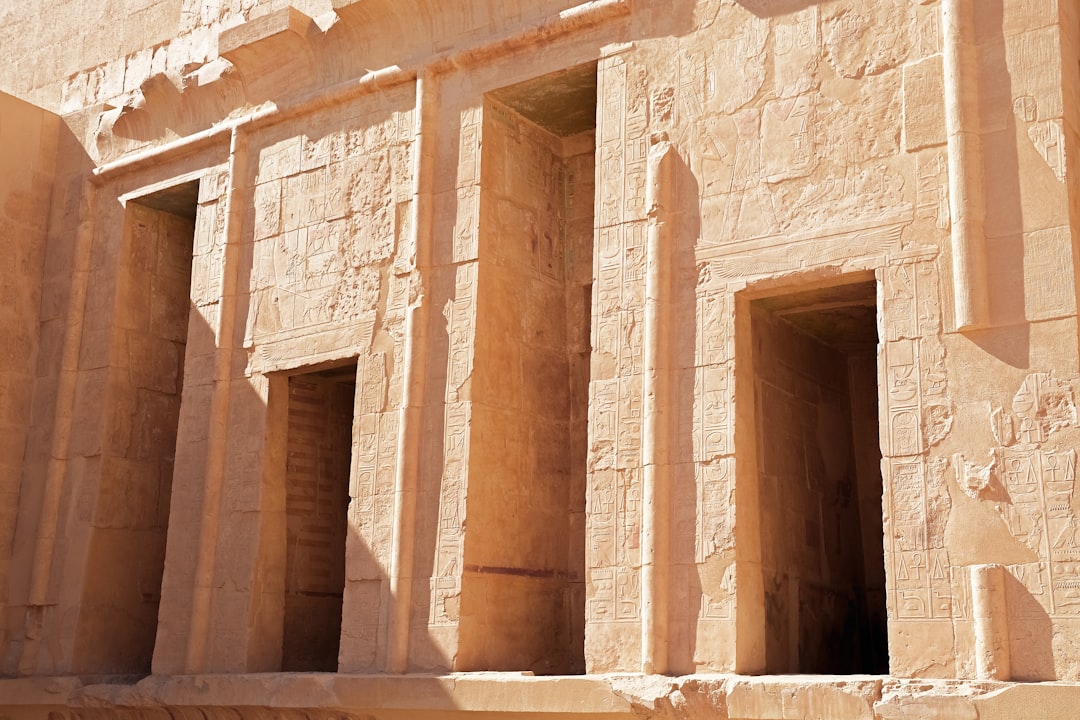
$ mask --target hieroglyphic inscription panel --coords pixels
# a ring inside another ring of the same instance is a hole
[[[640,541],[641,493],[639,473],[636,469],[619,470],[608,468],[593,472],[587,503],[587,511],[591,520],[589,539],[586,555],[588,582],[591,587],[587,603],[587,619],[596,622],[608,622],[634,620],[640,618]]]
[[[258,345],[265,354],[276,343],[288,355],[288,341],[364,322],[370,325],[384,288],[384,279],[407,232],[408,205],[411,194],[412,90],[404,88],[366,98],[315,119],[302,135],[281,132],[267,137],[265,146],[259,147],[250,218],[252,243],[251,301],[245,337],[246,346]]]
[[[946,619],[962,615],[964,602],[954,599],[953,574],[945,544],[945,527],[950,505],[947,483],[947,459],[933,458],[926,452],[945,437],[951,428],[953,411],[947,390],[944,349],[939,336],[941,325],[940,292],[935,263],[927,261],[900,261],[883,269],[880,292],[883,351],[880,358],[883,476],[886,498],[886,549],[889,616],[901,620]]]
[[[586,572],[586,619],[590,623],[638,622],[641,616],[640,536],[642,513],[642,418],[641,375],[643,368],[646,207],[645,201],[648,113],[644,68],[617,54],[600,60],[598,74],[597,174],[592,325],[592,366],[590,380]]]
[[[1069,617],[1080,613],[1080,525],[1073,505],[1076,487],[1076,452],[1070,441],[1078,422],[1071,386],[1051,373],[1031,373],[1021,382],[1008,406],[993,408],[989,415],[993,435],[998,444],[991,452],[991,462],[984,469],[966,460],[962,486],[971,497],[991,503],[1010,535],[1032,552],[1033,562],[1015,564],[1009,568],[1038,605],[1028,605],[1027,617],[1036,606],[1052,617]]]
[[[476,289],[477,267],[475,262],[456,265],[453,296],[442,309],[449,338],[447,365],[446,401],[443,411],[444,450],[439,499],[438,525],[435,531],[435,570],[430,584],[429,613],[428,623],[432,626],[448,626],[457,623],[459,597],[461,593],[464,545],[467,471],[469,455],[472,408],[467,396],[462,394],[473,367],[473,351],[476,329]]]
[[[208,307],[218,304],[222,289],[222,270],[224,259],[226,200],[228,181],[228,171],[219,168],[209,172],[199,184],[199,206],[196,218],[193,247],[191,296],[193,305],[205,314]]]
[[[886,552],[890,562],[888,611],[891,617],[901,620],[948,619],[961,614],[959,605],[954,607],[951,569],[944,543],[943,524],[940,513],[948,511],[941,464],[928,464],[923,457],[888,458],[884,461],[886,481],[889,489],[888,502],[889,527],[885,535],[892,540]]]
[[[393,482],[397,450],[398,409],[387,402],[387,392],[389,369],[386,353],[373,353],[358,359],[354,429],[353,464],[350,485],[349,524],[363,542],[365,550],[358,562],[350,563],[350,577],[372,579],[384,577],[390,565],[391,520],[393,516]]]

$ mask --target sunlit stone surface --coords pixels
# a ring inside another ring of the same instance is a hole
[[[1075,718],[1080,699],[1080,500],[1076,486],[1080,384],[1076,253],[1080,243],[1080,8],[1062,0],[293,0],[113,0],[105,4],[38,2],[0,9],[0,713],[0,718],[558,718]]]

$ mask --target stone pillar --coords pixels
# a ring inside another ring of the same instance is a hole
[[[673,209],[671,166],[676,151],[666,139],[652,147],[648,156],[646,179],[646,205],[649,213],[647,243],[644,342],[644,370],[642,382],[643,427],[642,448],[643,479],[642,569],[642,672],[665,674],[668,670],[668,634],[671,503],[671,469],[670,465],[671,425],[670,405],[671,375],[670,344],[671,311],[670,296],[673,229],[669,215]]]
[[[969,569],[972,613],[974,624],[974,646],[977,678],[981,679],[1006,681],[1011,679],[1010,646],[1005,584],[1006,570],[1001,564],[974,565]]]
[[[949,167],[949,181],[955,321],[956,328],[961,331],[978,328],[987,324],[989,309],[986,270],[984,221],[985,201],[982,188],[983,176],[982,153],[978,119],[979,112],[977,59],[975,53],[975,23],[972,0],[942,0],[943,36],[944,89]]]

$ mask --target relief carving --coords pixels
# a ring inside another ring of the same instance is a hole
[[[395,180],[403,181],[411,177],[411,140],[400,133],[412,112],[375,112],[354,117],[356,124],[379,118],[362,129],[338,128],[314,139],[303,136],[288,138],[261,150],[253,200],[254,265],[251,282],[252,294],[245,345],[260,344],[265,350],[274,342],[293,347],[299,338],[342,323],[371,324],[386,282],[384,268],[395,261],[398,233]]]
[[[825,58],[840,77],[855,78],[879,74],[898,66],[910,53],[910,38],[904,30],[911,26],[911,3],[900,0],[885,0],[870,4],[859,4],[855,7],[846,3],[833,5],[823,9],[821,21],[822,43]]]

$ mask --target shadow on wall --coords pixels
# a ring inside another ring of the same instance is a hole
[[[1028,245],[1035,241],[1035,232],[1025,236],[1025,228],[1046,225],[1039,215],[1043,202],[1024,202],[1024,197],[1052,197],[1061,192],[1048,157],[1038,158],[1039,148],[1032,147],[1039,136],[1040,109],[1034,96],[1016,94],[1008,61],[1004,0],[980,1],[976,14],[976,40],[978,44],[979,126],[982,149],[983,191],[987,203],[984,229],[989,296],[990,329],[966,333],[966,337],[988,354],[1015,368],[1026,370],[1031,367],[1030,318],[1037,319],[1047,308],[1029,306],[1025,279],[1039,269],[1025,267],[1025,257],[1038,257]],[[1004,573],[1012,681],[1042,681],[1058,679],[1054,645],[1058,637],[1052,619],[1036,595],[1053,598],[1056,592],[1045,572],[1050,567],[1036,556],[1027,562],[1007,565]],[[989,499],[1012,511],[1015,500],[996,478]],[[1052,556],[1058,551],[1052,545],[1067,538],[1051,534],[1050,526],[1041,530],[1047,538],[1047,550]],[[1054,523],[1048,518],[1039,518],[1036,523]],[[953,496],[964,502],[963,495],[956,491]],[[1009,563],[1008,557],[996,561]],[[1023,174],[1019,163],[1025,162]]]
[[[787,15],[801,11],[812,5],[821,4],[823,0],[734,0],[741,6],[756,16],[762,18],[769,18]]]
[[[1011,74],[1007,59],[1004,25],[1004,0],[987,0],[978,4],[976,28],[978,42],[979,104],[978,120],[982,145],[983,189],[986,205],[984,229],[989,297],[990,329],[967,333],[967,337],[984,351],[1015,368],[1028,369],[1030,365],[1030,328],[1027,318],[1025,291],[1025,246],[1030,240],[1024,236],[1025,218],[1018,147],[1031,148],[1027,130],[1019,127],[1018,120],[1036,121],[1039,112],[1035,99],[1029,96],[1014,97]],[[1035,181],[1030,172],[1026,183]]]
[[[14,674],[24,640],[20,624],[26,615],[35,546],[39,544],[36,519],[45,500],[45,475],[50,455],[49,439],[33,421],[40,416],[53,417],[49,391],[39,388],[37,397],[32,393],[38,376],[60,372],[65,319],[57,310],[43,319],[40,308],[62,308],[66,300],[66,261],[69,248],[48,250],[49,222],[65,222],[69,238],[76,237],[78,220],[87,216],[81,178],[91,164],[66,125],[51,113],[0,92],[0,154],[4,155],[5,177],[0,183],[0,228],[9,275],[3,282],[4,303],[0,313],[0,334],[5,344],[0,370],[0,425],[3,429],[0,445],[0,587],[0,673]],[[32,476],[41,479],[30,484],[23,479]]]
[[[1058,675],[1055,666],[1052,643],[1054,636],[1052,620],[1043,607],[1024,584],[1014,574],[1013,570],[1007,569],[1004,573],[1006,600],[1009,618],[1008,622],[1011,667],[1015,669],[1010,680],[1022,682],[1032,682],[1056,679]],[[1043,584],[1044,590],[1049,590],[1049,584]]]
[[[145,142],[167,137],[170,132],[182,137],[209,127],[236,107],[244,105],[245,95],[243,83],[235,73],[227,73],[207,86],[194,82],[182,90],[163,74],[156,75],[143,82],[140,91],[144,97],[133,106],[124,107],[118,110],[112,126],[112,134],[116,137]]]

